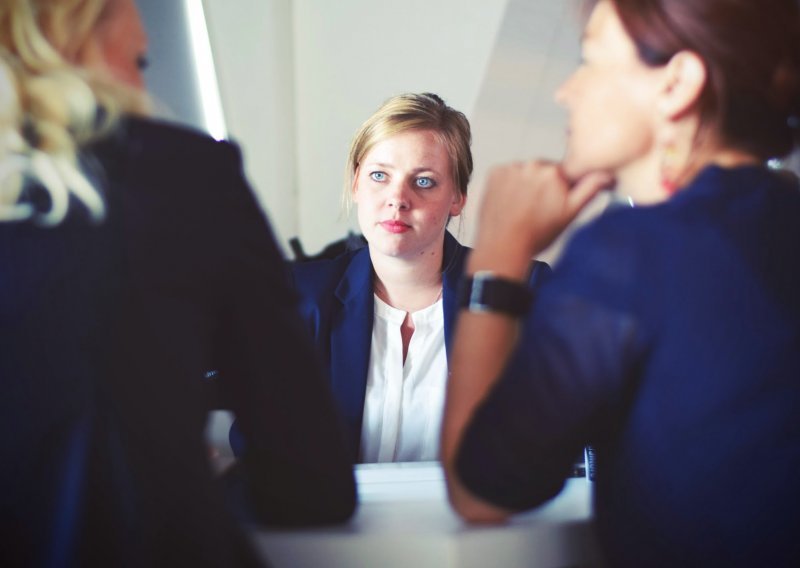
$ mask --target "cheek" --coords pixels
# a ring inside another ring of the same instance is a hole
[[[598,87],[593,96],[587,96],[577,110],[571,134],[569,156],[572,161],[580,162],[587,170],[613,168],[634,160],[646,154],[652,146],[653,134],[653,113],[650,99],[641,89],[640,85],[614,81],[603,87]]]
[[[362,234],[367,235],[371,226],[371,225],[366,218],[363,209],[359,207],[357,210],[357,215],[356,215],[359,228]]]
[[[106,61],[109,68],[114,76],[119,80],[130,86],[138,88],[142,88],[144,84],[143,76],[136,63],[136,55],[122,53],[109,53]]]
[[[374,209],[375,209],[373,204],[367,196],[362,192],[357,192],[352,196],[356,211],[356,217],[362,233],[366,233],[369,228],[374,224],[374,220],[376,215]]]
[[[432,230],[438,231],[446,226],[448,221],[451,216],[457,214],[452,212],[455,208],[451,199],[449,199],[440,203],[434,208],[430,209],[427,215],[427,223]]]
[[[110,75],[115,79],[129,86],[140,89],[144,87],[144,81],[142,73],[137,64],[138,51],[132,50],[130,46],[123,42],[115,41],[106,37],[102,37],[86,45],[81,54],[79,63],[86,68],[93,69]]]
[[[351,195],[353,204],[354,204],[358,207],[359,211],[368,211],[375,208],[377,199],[377,195],[373,187],[366,181],[356,185]]]
[[[138,27],[134,16],[125,12],[120,12],[117,16],[111,19],[97,30],[94,37],[95,62],[116,79],[132,87],[140,88],[144,86],[143,76],[138,64],[138,58],[146,53],[146,37],[143,31]]]
[[[596,145],[598,151],[627,154],[646,150],[651,136],[647,118],[630,111],[628,112],[621,112],[617,121],[607,123],[604,128],[598,128],[596,132],[597,136]]]

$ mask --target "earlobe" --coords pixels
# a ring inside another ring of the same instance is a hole
[[[695,107],[703,92],[707,81],[707,68],[701,57],[691,51],[683,50],[674,55],[667,64],[665,70],[665,83],[660,96],[659,109],[666,119],[679,119]]]
[[[467,196],[459,192],[453,202],[451,206],[450,212],[450,216],[458,216],[462,211],[466,203]]]

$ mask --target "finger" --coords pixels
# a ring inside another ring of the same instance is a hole
[[[567,197],[567,208],[574,214],[576,214],[587,205],[590,200],[594,197],[602,190],[610,187],[614,181],[612,176],[604,172],[593,172],[581,178],[571,189]]]

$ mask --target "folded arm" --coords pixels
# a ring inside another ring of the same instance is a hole
[[[532,162],[502,167],[491,174],[486,198],[481,211],[480,228],[476,246],[468,262],[466,273],[468,277],[479,271],[491,271],[497,276],[524,284],[531,258],[543,251],[588,202],[608,181],[604,176],[593,177],[571,187],[556,164]],[[512,514],[512,510],[491,503],[469,491],[458,474],[456,463],[465,433],[477,409],[496,385],[519,340],[520,325],[516,318],[502,313],[462,311],[458,318],[451,360],[442,437],[441,455],[451,504],[462,517],[473,522],[500,522]]]

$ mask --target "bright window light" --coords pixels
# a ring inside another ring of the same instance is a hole
[[[185,11],[189,24],[189,28],[196,74],[199,82],[200,96],[203,113],[203,120],[208,131],[215,139],[220,140],[227,138],[227,129],[220,97],[220,94],[205,17],[202,0],[184,0]]]

